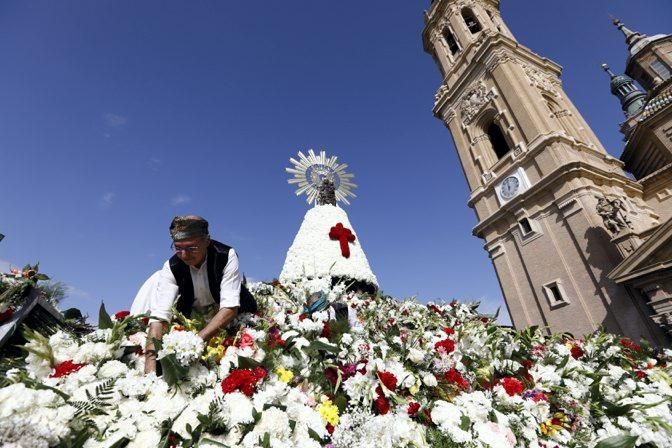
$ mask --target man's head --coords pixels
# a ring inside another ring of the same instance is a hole
[[[202,217],[191,215],[186,216],[176,216],[172,221],[170,227],[170,234],[173,241],[173,247],[177,256],[185,263],[190,266],[199,267],[205,259],[210,239],[208,229],[208,222]]]

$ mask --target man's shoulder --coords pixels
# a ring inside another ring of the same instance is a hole
[[[211,240],[212,247],[218,252],[225,253],[229,254],[228,253],[232,250],[234,250],[232,246],[226,244],[215,240]]]

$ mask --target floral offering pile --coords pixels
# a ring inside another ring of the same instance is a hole
[[[548,336],[543,330],[533,328],[520,332],[496,325],[494,318],[478,314],[475,306],[453,302],[425,304],[346,291],[343,283],[332,287],[331,278],[305,279],[292,284],[262,284],[250,285],[261,309],[257,315],[241,315],[229,330],[206,344],[195,335],[204,322],[177,317],[158,346],[162,375],[143,374],[146,323],[124,311],[110,317],[102,310],[98,329],[80,338],[64,332],[26,331],[25,361],[21,367],[8,370],[0,388],[0,445],[24,447],[299,447],[303,448],[414,447],[562,448],[567,447],[672,447],[671,372],[672,350],[655,351],[646,345],[600,332],[576,340],[566,335]]]

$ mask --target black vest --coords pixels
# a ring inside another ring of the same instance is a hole
[[[220,287],[223,276],[223,273],[228,261],[228,255],[231,247],[212,239],[207,249],[207,271],[209,287],[210,291],[215,303],[219,304],[220,300]],[[195,299],[194,294],[194,288],[189,266],[185,263],[175,254],[169,261],[170,268],[176,280],[179,290],[179,298],[176,305],[176,309],[186,317],[190,317]],[[241,285],[240,312],[256,312],[256,303],[243,282]]]

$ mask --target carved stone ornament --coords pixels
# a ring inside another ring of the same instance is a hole
[[[553,82],[553,78],[549,75],[542,72],[535,68],[525,64],[523,64],[523,68],[529,80],[531,85],[554,95],[554,96],[558,96],[558,93]]]
[[[517,59],[507,52],[503,51],[499,51],[492,54],[492,55],[485,63],[487,72],[492,73],[500,64],[512,61],[517,62]]]
[[[494,96],[492,91],[488,92],[485,85],[479,83],[479,84],[469,90],[463,97],[459,107],[462,119],[465,125],[468,125],[480,111],[486,103],[488,103]]]
[[[434,105],[435,107],[448,92],[448,87],[444,84],[442,84],[437,91],[435,95],[435,100]]]
[[[628,229],[633,230],[633,226],[627,215],[627,211],[624,204],[623,200],[618,198],[610,200],[605,197],[600,197],[596,206],[596,213],[602,217],[605,228],[611,232],[615,236],[619,234],[622,230]]]

